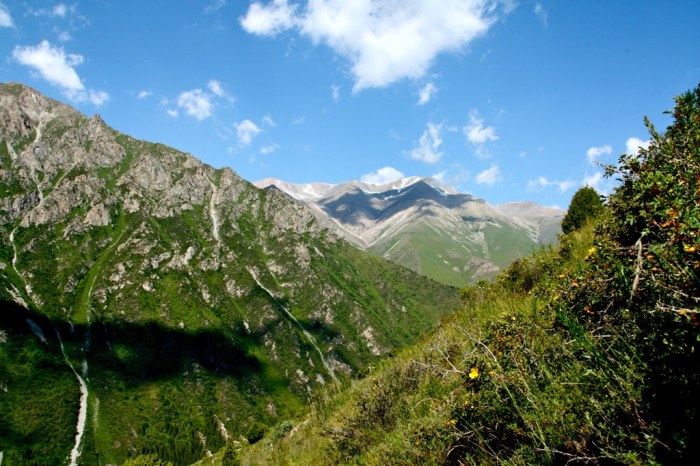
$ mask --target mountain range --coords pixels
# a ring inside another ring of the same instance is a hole
[[[514,260],[529,254],[540,245],[554,243],[561,230],[561,222],[566,211],[526,202],[516,202],[495,206],[471,195],[457,192],[430,178],[409,177],[379,185],[353,181],[336,184],[315,183],[295,184],[272,178],[253,183],[259,188],[279,190],[298,202],[309,207],[321,224],[360,248],[386,258],[433,279],[454,286],[463,286],[470,282],[491,278]]]
[[[0,456],[8,464],[95,464],[118,463],[138,453],[153,453],[176,464],[188,464],[221,448],[229,437],[256,440],[266,428],[305,410],[319,387],[363,373],[373,361],[417,340],[457,306],[456,290],[356,248],[328,229],[303,205],[274,190],[260,190],[227,168],[218,170],[187,154],[166,146],[138,140],[110,128],[98,114],[90,118],[22,84],[0,84],[0,305]]]

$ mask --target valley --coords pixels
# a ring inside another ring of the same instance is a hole
[[[256,439],[268,426],[301,413],[319,388],[354,377],[372,362],[415,341],[458,305],[455,290],[358,250],[322,226],[307,209],[280,193],[259,190],[228,169],[216,170],[189,155],[162,145],[135,140],[108,127],[99,116],[87,117],[20,84],[3,84],[0,90],[0,229],[0,296],[7,339],[15,343],[0,347],[4,356],[0,381],[8,394],[0,405],[5,423],[2,450],[6,463],[28,455],[46,464],[69,458],[68,463],[118,462],[137,452],[152,452],[183,465],[223,446],[226,434]],[[55,370],[64,375],[50,397],[66,397],[62,419],[51,421],[45,392],[26,392],[26,374],[49,378]],[[39,432],[48,421],[61,431],[42,445]],[[40,363],[48,357],[51,371]],[[25,420],[33,412],[35,423]]]

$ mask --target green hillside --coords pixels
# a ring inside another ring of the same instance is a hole
[[[662,134],[649,125],[653,144],[638,155],[622,155],[619,164],[606,170],[621,180],[620,187],[607,199],[607,207],[596,223],[562,236],[558,248],[545,249],[513,264],[492,283],[483,282],[462,290],[463,309],[445,320],[440,328],[344,391],[319,396],[309,417],[293,425],[277,426],[264,440],[239,451],[242,464],[687,464],[699,458],[700,421],[696,397],[700,384],[700,87],[677,98],[673,124]]]
[[[256,441],[269,426],[307,411],[310,398],[321,387],[351,378],[391,352],[414,342],[457,306],[455,290],[356,249],[318,226],[310,212],[278,193],[258,190],[229,169],[216,170],[190,155],[162,145],[137,140],[113,130],[97,116],[89,118],[20,84],[0,85],[0,287],[0,448],[4,464],[58,464],[75,460],[82,464],[115,464],[137,454],[153,453],[176,464],[187,464],[222,447],[230,436]]]

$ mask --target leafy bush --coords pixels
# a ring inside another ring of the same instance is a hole
[[[697,455],[700,415],[694,393],[700,384],[699,331],[700,271],[700,86],[676,99],[673,124],[662,135],[646,120],[652,139],[648,149],[641,149],[639,154],[622,155],[619,166],[606,167],[607,175],[620,177],[621,185],[608,200],[610,212],[597,228],[595,244],[587,258],[588,268],[562,284],[561,293],[568,309],[572,309],[594,335],[620,335],[619,345],[629,345],[646,364],[644,376],[644,415],[658,433],[657,455],[662,460],[676,462]]]

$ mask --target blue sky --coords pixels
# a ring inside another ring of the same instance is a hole
[[[700,83],[700,1],[655,1],[325,0],[270,0],[250,2],[241,0],[163,1],[100,0],[68,2],[0,0],[0,81],[23,82],[90,115],[98,112],[109,125],[124,133],[186,151],[217,167],[229,166],[250,181],[274,176],[295,183],[318,181],[333,183],[354,179],[379,182],[402,176],[430,176],[495,204],[523,200],[566,207],[577,188],[587,183],[605,193],[612,188],[595,162],[613,163],[622,152],[634,151],[649,138],[642,119],[646,115],[662,130],[670,121],[663,112],[673,107],[672,97]]]

